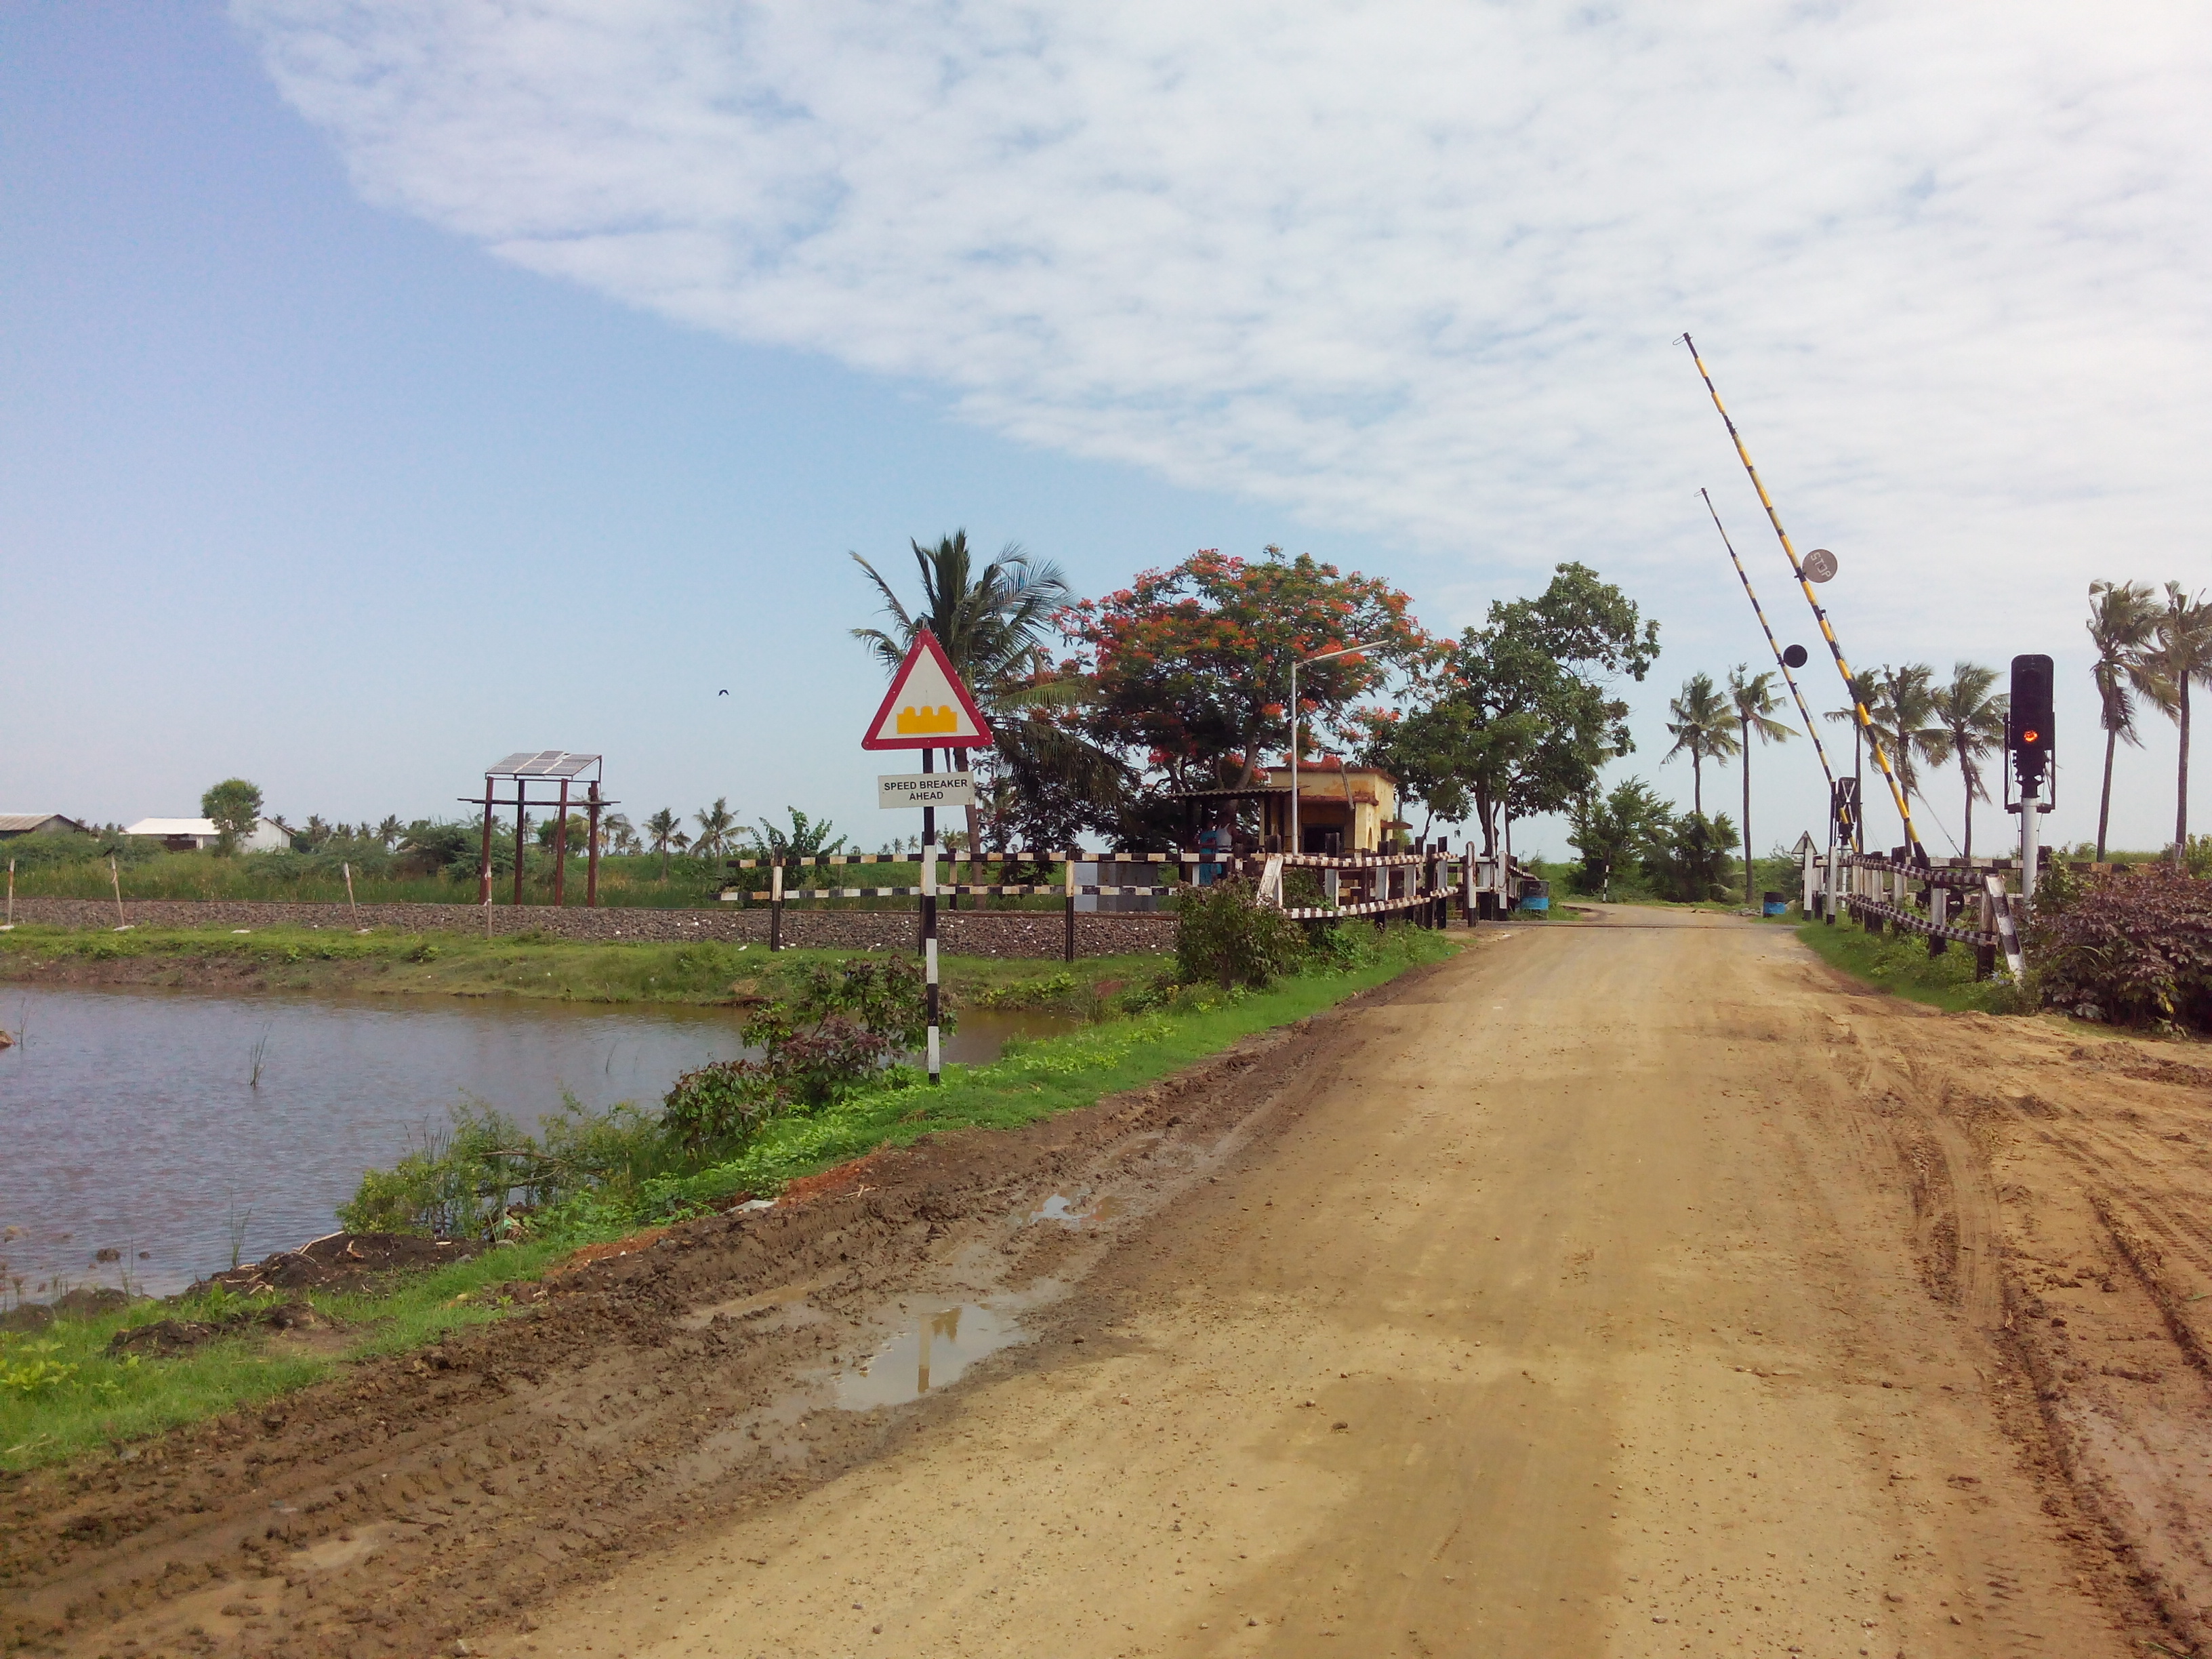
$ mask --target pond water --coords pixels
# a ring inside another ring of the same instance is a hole
[[[625,1101],[654,1106],[682,1071],[744,1054],[736,1010],[673,1006],[647,1008],[477,1000],[428,1003],[0,987],[0,1025],[20,1041],[0,1052],[0,1243],[7,1301],[48,1299],[70,1285],[120,1283],[165,1294],[232,1261],[254,1260],[333,1230],[335,1205],[350,1196],[364,1169],[389,1165],[471,1096],[529,1123],[560,1109],[564,1089],[593,1108]],[[1007,1039],[1067,1030],[1073,1023],[1058,1016],[971,1012],[946,1042],[948,1060],[977,1064],[993,1059]]]

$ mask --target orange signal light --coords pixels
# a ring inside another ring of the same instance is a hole
[[[2021,739],[2024,744],[2033,744],[2039,741],[2039,733],[2032,728],[2022,732]]]

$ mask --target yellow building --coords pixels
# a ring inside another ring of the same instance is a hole
[[[1340,758],[1322,757],[1302,762],[1297,771],[1297,810],[1302,847],[1292,850],[1316,853],[1376,852],[1407,825],[1400,817],[1397,780],[1378,769],[1347,765]],[[1267,793],[1261,797],[1262,836],[1283,837],[1279,845],[1290,850],[1291,769],[1287,765],[1267,769],[1262,775]]]

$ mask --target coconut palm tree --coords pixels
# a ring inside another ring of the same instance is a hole
[[[1080,701],[1083,684],[1054,672],[1045,647],[1053,618],[1073,592],[1057,565],[1038,560],[1013,543],[977,573],[963,528],[930,548],[909,541],[921,581],[921,604],[910,610],[872,564],[855,552],[851,556],[875,585],[892,627],[851,629],[887,671],[895,671],[921,629],[931,631],[992,725],[996,755],[1016,772],[1046,775],[1103,809],[1119,801],[1128,787],[1128,770],[1115,757],[1071,732],[1051,715]],[[970,846],[981,845],[981,808],[967,808]]]
[[[1957,762],[1966,789],[1963,855],[1972,858],[1972,810],[1975,799],[1990,799],[1978,763],[1991,751],[2002,750],[2008,696],[1993,692],[1998,674],[1995,669],[1959,660],[1950,684],[1933,690],[1931,719],[1944,735],[1934,744],[1942,752],[1933,757],[1940,765],[1945,758]]]
[[[732,834],[738,828],[737,816],[728,806],[726,797],[718,797],[710,807],[700,809],[692,815],[699,828],[699,835],[692,841],[692,851],[696,857],[708,858],[725,854],[730,850]]]
[[[1738,746],[1742,757],[1742,793],[1746,905],[1755,908],[1750,809],[1749,758],[1752,738],[1755,734],[1763,744],[1785,741],[1796,734],[1796,727],[1773,717],[1782,706],[1774,691],[1775,670],[1751,675],[1747,663],[1729,672],[1728,681],[1728,700],[1739,728]]]
[[[668,872],[669,858],[672,851],[680,851],[690,845],[690,837],[681,828],[681,817],[672,809],[663,808],[648,816],[643,823],[650,850],[661,855],[661,877],[665,880]]]
[[[1700,672],[1685,682],[1681,694],[1669,702],[1668,732],[1675,740],[1661,763],[1679,753],[1689,756],[1693,771],[1693,811],[1702,817],[1701,768],[1705,759],[1723,760],[1737,752],[1741,744],[1733,727],[1735,717],[1729,705],[1717,689],[1711,675]]]
[[[1832,722],[1846,724],[1850,727],[1853,738],[1853,777],[1856,791],[1862,805],[1864,799],[1863,773],[1863,732],[1859,725],[1855,707],[1849,706],[1823,713],[1823,718]],[[1863,670],[1850,677],[1847,694],[1856,703],[1866,705],[1871,712],[1878,695],[1878,675],[1875,670]],[[1863,851],[1863,823],[1855,821],[1852,826],[1854,851]],[[1858,817],[1863,818],[1863,805]]]
[[[2151,684],[2144,665],[2144,653],[2153,641],[2158,614],[2155,592],[2147,583],[2095,581],[2089,585],[2091,615],[2086,626],[2098,653],[2091,672],[2100,696],[2100,720],[2106,735],[2095,853],[2097,862],[2105,859],[2114,758],[2118,741],[2141,747],[2142,738],[2136,718],[2136,696],[2148,691]]]
[[[2212,686],[2212,605],[2202,592],[2191,599],[2179,583],[2170,581],[2165,585],[2166,602],[2156,617],[2153,641],[2143,658],[2147,689],[2155,706],[2176,721],[2179,735],[2174,861],[2180,864],[2187,851],[2188,793],[2191,711],[2190,690],[2192,681]]]

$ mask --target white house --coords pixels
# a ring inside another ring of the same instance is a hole
[[[211,819],[149,817],[125,827],[125,835],[162,840],[169,850],[179,851],[212,848],[219,842],[221,832]],[[251,852],[287,850],[291,845],[290,836],[271,819],[258,818],[252,833],[238,838],[238,850]]]

